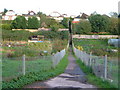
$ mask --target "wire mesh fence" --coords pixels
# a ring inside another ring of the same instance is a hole
[[[82,60],[83,63],[87,66],[92,68],[94,74],[99,77],[103,79],[105,79],[109,81],[113,84],[117,86],[115,87],[118,87],[118,58],[115,58],[107,57],[107,55],[103,56],[96,56],[91,54],[93,53],[89,53],[89,54],[83,51],[81,51],[75,48],[73,44],[73,50],[76,56],[81,60]]]
[[[8,81],[14,78],[16,78],[20,76],[24,75],[31,72],[37,72],[49,70],[52,68],[56,68],[55,67],[60,61],[64,56],[66,52],[64,48],[63,50],[60,50],[62,51],[56,53],[56,54],[49,56],[40,56],[32,57],[23,55],[22,57],[18,57],[8,58],[4,57],[6,58],[2,58],[2,81]]]
[[[119,76],[118,71],[118,58],[108,58],[108,71],[107,69],[108,73],[107,71],[108,78],[112,84],[113,84],[117,86],[118,84],[118,80]]]

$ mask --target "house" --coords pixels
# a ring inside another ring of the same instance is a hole
[[[2,16],[2,20],[13,20],[17,17],[17,13],[16,15],[15,12],[12,10],[10,10],[6,12],[5,15]]]
[[[22,14],[23,17],[24,15],[27,21],[29,17],[33,17],[33,16],[37,17],[38,20],[40,20],[40,17],[33,11],[28,11],[28,14]]]
[[[70,17],[66,14],[62,14],[62,15],[64,18],[68,18]]]
[[[50,13],[48,17],[51,18],[55,19],[56,21],[61,22],[63,20],[64,16],[59,13],[60,12],[55,11],[51,13]]]
[[[81,19],[80,15],[76,16],[78,17],[74,17],[74,21],[73,19],[72,23],[79,23]]]
[[[76,16],[78,17],[74,17],[74,21],[73,19],[72,23],[78,23],[82,20],[88,20],[88,15],[84,13],[81,13],[83,14]]]
[[[83,13],[82,12],[81,18],[84,19],[88,19],[89,16],[87,14]]]

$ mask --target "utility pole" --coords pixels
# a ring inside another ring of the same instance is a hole
[[[72,46],[72,27],[71,20],[69,20],[69,45]]]

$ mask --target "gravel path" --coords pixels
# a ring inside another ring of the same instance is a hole
[[[71,53],[71,50],[68,57],[69,63],[64,73],[63,73],[58,76],[48,80],[40,82],[40,81],[33,83],[29,85],[26,85],[25,88],[96,88],[95,86],[87,83],[87,79],[85,77],[85,73],[81,70],[77,64],[76,65],[75,59]]]

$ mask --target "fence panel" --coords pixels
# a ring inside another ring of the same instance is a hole
[[[52,58],[53,66],[54,67],[57,65],[64,56],[66,52],[65,53],[65,49],[61,50],[62,51],[55,53],[57,54],[54,54]]]
[[[119,79],[118,74],[118,58],[108,58],[108,62],[107,73],[107,77],[111,83],[117,86],[118,84],[118,77]]]
[[[92,54],[91,59],[91,61],[92,65],[91,65],[94,73],[95,73],[96,76],[101,77],[103,78],[104,76],[104,57],[98,56],[93,56]]]
[[[25,67],[26,65],[25,70],[26,68],[25,72],[27,73],[32,72],[37,72],[51,69],[52,67],[52,56],[44,56],[30,57],[26,56]]]
[[[115,85],[118,87],[118,57],[116,61],[115,58],[110,58],[106,56],[95,56],[90,53],[91,54],[88,54],[85,52],[79,50],[74,47],[74,44],[73,46],[73,50],[76,56],[81,59],[83,63],[87,66],[91,67],[95,75],[104,79],[106,79],[110,81]]]
[[[13,58],[2,58],[2,80],[4,81],[8,81],[12,79],[13,78],[15,78],[23,74],[22,71],[22,57],[15,57]]]
[[[4,81],[8,81],[14,78],[16,78],[22,75],[24,75],[31,72],[37,72],[49,70],[57,65],[64,56],[66,53],[65,49],[61,50],[61,51],[56,53],[56,54],[49,56],[38,56],[34,57],[26,56],[20,57],[8,58],[6,57],[2,58],[2,80]]]

